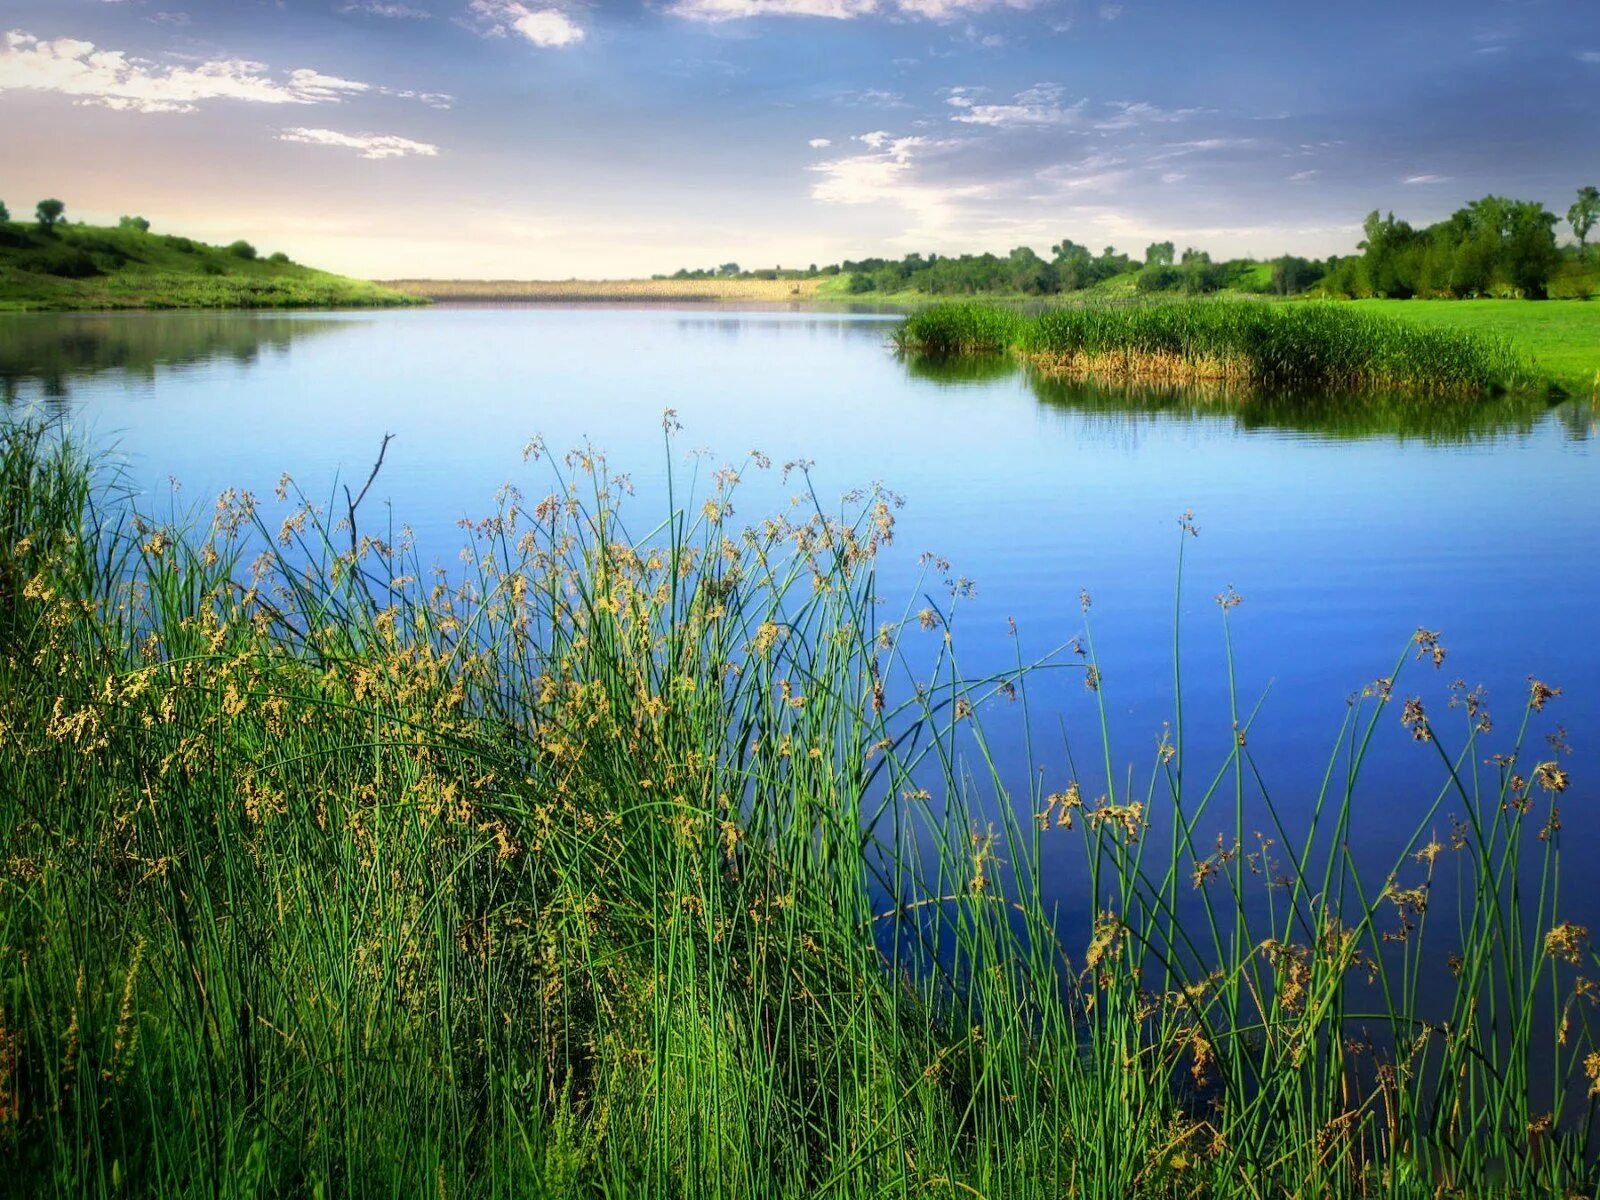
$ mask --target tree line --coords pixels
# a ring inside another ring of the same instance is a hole
[[[1139,261],[1108,246],[1097,254],[1068,238],[1051,247],[1048,258],[1023,245],[1004,255],[913,253],[899,259],[875,257],[801,269],[744,270],[735,262],[702,269],[685,268],[657,279],[796,279],[849,275],[845,292],[856,295],[914,292],[936,295],[1013,294],[1044,296],[1082,291],[1114,279],[1126,280],[1136,292],[1198,295],[1227,290],[1288,296],[1309,292],[1352,297],[1439,297],[1585,295],[1600,294],[1600,265],[1589,252],[1588,239],[1600,217],[1600,189],[1581,187],[1566,217],[1575,244],[1562,247],[1555,236],[1561,219],[1538,203],[1490,195],[1470,203],[1445,220],[1417,229],[1390,214],[1370,213],[1356,254],[1316,260],[1288,254],[1269,260],[1242,258],[1214,261],[1207,251],[1191,247],[1179,252],[1171,241],[1150,244]]]

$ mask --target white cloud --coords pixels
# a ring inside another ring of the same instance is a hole
[[[960,110],[950,118],[959,123],[998,127],[1021,126],[1077,126],[1085,123],[1084,112],[1088,100],[1082,99],[1070,105],[1062,105],[1063,88],[1052,84],[1040,84],[1016,94],[1011,103],[1003,104],[979,103],[975,97],[982,93],[980,89],[962,87],[952,88],[947,96],[947,104]]]
[[[1315,178],[1319,175],[1319,170],[1311,169],[1294,173],[1287,177],[1289,182],[1308,182]]]
[[[922,18],[935,21],[945,21],[1004,8],[1023,10],[1036,7],[1043,0],[674,0],[666,9],[669,14],[686,19],[715,23],[767,17],[803,17],[842,20],[878,15]]]
[[[370,90],[370,85],[305,69],[291,71],[286,79],[274,79],[265,64],[239,59],[201,61],[196,65],[164,66],[117,51],[97,49],[92,42],[66,38],[45,41],[20,31],[10,31],[0,46],[0,92],[10,89],[45,91],[75,97],[78,103],[146,113],[192,112],[204,101],[227,99],[259,103],[309,105],[334,102]]]
[[[438,153],[438,146],[393,135],[382,135],[365,133],[352,135],[326,129],[300,127],[284,129],[278,136],[278,140],[283,141],[357,150],[361,158],[372,160],[413,156],[435,157]]]
[[[387,2],[383,0],[360,0],[341,5],[338,12],[349,15],[365,15],[391,19],[427,19],[432,16],[429,11],[403,3]]]
[[[808,146],[813,149],[821,149],[830,147],[832,144],[831,139],[819,137],[808,140]]]
[[[1155,105],[1142,102],[1111,102],[1110,106],[1114,111],[1113,115],[1095,122],[1095,128],[1103,130],[1127,129],[1146,124],[1173,123],[1181,122],[1204,111],[1200,108],[1162,109]]]
[[[1406,185],[1429,185],[1450,182],[1452,177],[1433,174],[1419,174],[1407,177],[1402,182]]]
[[[1109,131],[1130,129],[1144,125],[1182,122],[1205,110],[1197,108],[1163,109],[1147,102],[1109,102],[1109,115],[1098,117],[1090,116],[1086,97],[1067,105],[1063,101],[1064,89],[1057,84],[1041,83],[1016,94],[1009,103],[981,103],[978,98],[984,93],[981,88],[955,87],[947,92],[946,103],[959,111],[950,119],[961,123],[997,127],[1038,126],[1061,126]]]
[[[488,36],[517,35],[541,48],[557,48],[569,46],[583,41],[586,35],[584,28],[562,9],[550,6],[532,7],[517,0],[470,0],[468,11],[477,18]]]
[[[1580,53],[1578,57],[1582,62],[1592,64],[1600,64],[1600,50],[1593,50]]]
[[[812,186],[812,198],[824,204],[890,206],[906,210],[913,220],[905,234],[906,238],[936,236],[947,231],[960,216],[960,201],[984,197],[990,192],[986,184],[941,185],[918,179],[917,160],[957,144],[919,136],[896,136],[880,129],[855,137],[869,152],[831,159],[809,168],[822,177]]]

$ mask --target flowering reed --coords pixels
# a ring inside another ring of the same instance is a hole
[[[539,464],[554,486],[537,501],[508,490],[497,514],[471,528],[464,574],[435,576],[405,543],[338,528],[310,503],[270,526],[252,496],[224,495],[205,528],[175,528],[134,511],[101,467],[47,431],[11,424],[0,439],[0,1188],[16,1194],[911,1196],[1561,1195],[1593,1192],[1592,1095],[1600,1087],[1595,950],[1559,900],[1561,765],[1527,747],[1559,691],[1538,681],[1501,742],[1479,692],[1452,688],[1453,712],[1402,678],[1445,661],[1438,635],[1422,632],[1389,674],[1352,701],[1325,770],[1289,784],[1314,796],[1311,812],[1287,828],[1252,755],[1247,711],[1213,752],[1184,741],[1182,699],[1145,772],[1129,777],[1103,729],[1102,763],[1037,761],[1013,791],[984,738],[984,718],[1026,709],[1031,666],[977,680],[959,671],[947,609],[887,617],[874,590],[874,562],[894,533],[894,497],[867,493],[836,514],[816,504],[798,464],[799,508],[744,529],[731,522],[739,475],[773,468],[757,455],[673,506],[656,535],[635,540],[624,527],[626,483],[593,451]],[[1357,779],[1376,736],[1405,737],[1400,709],[1440,777],[1382,879],[1363,878],[1351,860]],[[1061,840],[1082,849],[1085,903],[1073,910],[1051,899]],[[1104,706],[1116,675],[1100,672],[1086,596],[1079,668]]]

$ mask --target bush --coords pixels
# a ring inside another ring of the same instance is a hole
[[[227,252],[236,257],[247,260],[253,260],[258,256],[255,247],[246,241],[239,240],[230,244],[227,248]]]
[[[120,218],[118,227],[123,230],[127,230],[139,232],[149,232],[151,225],[147,219],[137,216],[129,216],[125,215]]]
[[[101,274],[101,270],[92,255],[80,248],[61,246],[42,251],[30,261],[32,268],[42,273],[64,278],[83,279]]]
[[[171,235],[165,235],[162,240],[165,245],[175,250],[186,253],[195,252],[196,246],[192,240],[186,237]]]
[[[3,201],[0,201],[0,222],[9,222],[11,219],[9,211]]]
[[[281,251],[277,251],[270,255],[266,261],[278,265],[288,265],[292,262],[287,254]]]

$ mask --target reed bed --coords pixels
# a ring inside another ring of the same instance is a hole
[[[1225,746],[1190,744],[1176,687],[1173,725],[1133,776],[1104,729],[1087,757],[1041,753],[1012,791],[988,750],[984,720],[1025,718],[1032,666],[980,680],[959,670],[949,605],[886,614],[874,594],[874,561],[893,536],[894,498],[873,492],[826,510],[794,466],[797,508],[744,529],[731,520],[739,475],[769,468],[760,456],[673,500],[656,529],[629,535],[622,478],[588,450],[531,468],[552,482],[541,500],[507,491],[496,514],[471,528],[462,576],[425,572],[401,533],[364,534],[302,500],[280,526],[248,494],[228,493],[199,525],[137,512],[104,466],[47,430],[11,423],[0,437],[0,1193],[21,1196],[403,1196],[940,1197],[1562,1196],[1594,1193],[1596,953],[1561,904],[1559,806],[1569,779],[1538,736],[1560,694],[1541,681],[1492,729],[1480,695],[1459,688],[1454,712],[1410,697],[1412,672],[1432,678],[1445,650],[1426,630],[1349,707],[1325,763],[1282,785],[1313,804],[1287,829],[1250,746],[1251,712],[1236,710]],[[1439,773],[1389,871],[1365,878],[1353,865],[1358,783],[1373,740],[1406,732]],[[1087,596],[1079,653],[1064,657],[1103,706],[1115,704],[1115,672],[1100,670]],[[1045,862],[1076,842],[1089,902],[1062,908]]]
[[[1179,303],[1061,307],[1032,316],[984,305],[962,304],[943,306],[910,316],[896,339],[901,348],[931,354],[961,354],[1008,349],[1050,376],[1155,382],[1244,382],[1265,387],[1394,389],[1434,394],[1501,391],[1517,385],[1527,373],[1508,343],[1494,338],[1377,317],[1334,303],[1271,304],[1262,302],[1192,301]]]

